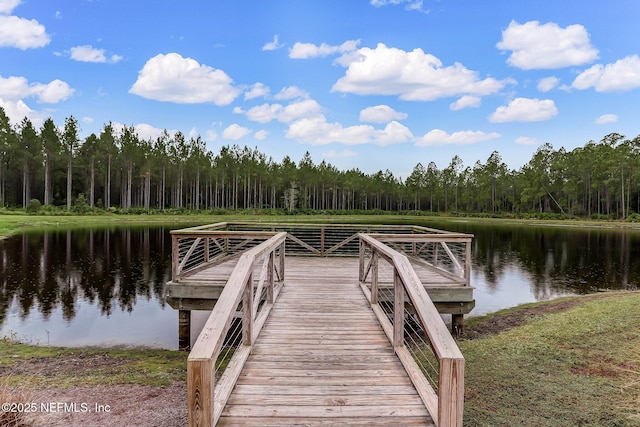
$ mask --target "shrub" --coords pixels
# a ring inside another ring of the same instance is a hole
[[[29,214],[37,214],[40,210],[42,206],[41,202],[37,199],[31,199],[28,203],[26,208],[26,212]]]

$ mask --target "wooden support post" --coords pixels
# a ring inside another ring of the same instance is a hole
[[[281,245],[279,250],[279,254],[280,280],[284,282],[285,276],[285,260],[286,250],[285,241],[283,241]]]
[[[360,282],[364,282],[365,260],[365,243],[361,240],[360,239],[359,250],[359,280]]]
[[[209,262],[210,258],[209,249],[209,238],[207,237],[208,238],[204,238],[204,260],[205,262]]]
[[[321,227],[320,230],[320,255],[323,256],[324,256],[325,248],[325,227]]]
[[[471,241],[467,241],[465,244],[465,263],[464,267],[465,283],[466,286],[470,286],[471,262],[472,264],[471,257]]]
[[[178,346],[179,350],[184,351],[190,351],[191,334],[190,336],[191,322],[191,310],[178,310]]]
[[[188,422],[190,427],[214,427],[214,391],[215,387],[214,380],[214,359],[200,360],[189,361],[187,365],[187,383],[188,405]]]
[[[393,348],[399,348],[404,346],[404,288],[402,284],[401,279],[396,268],[394,266],[394,309],[393,338]]]
[[[440,362],[438,392],[438,425],[442,426],[463,427],[464,394],[464,379],[465,361],[463,358],[459,359],[442,358]]]
[[[462,336],[464,323],[464,315],[462,314],[452,314],[452,334],[455,338],[459,338]]]

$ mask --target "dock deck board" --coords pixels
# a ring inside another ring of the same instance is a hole
[[[230,396],[218,424],[222,426],[343,425],[375,425],[433,426],[433,421],[392,347],[359,286],[357,260],[346,258],[287,257],[285,284]],[[201,277],[212,272],[200,272]]]

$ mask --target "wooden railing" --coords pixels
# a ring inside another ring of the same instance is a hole
[[[242,253],[218,300],[189,355],[187,364],[188,410],[189,426],[212,426],[216,423],[257,337],[269,314],[280,288],[275,286],[275,269],[277,260],[280,281],[284,279],[285,245],[286,233],[271,233],[272,237]],[[231,325],[239,316],[241,324],[241,332],[237,338],[230,337]],[[235,345],[234,349],[226,354],[234,355],[219,361],[222,347]],[[216,368],[222,367],[217,381]],[[254,271],[259,271],[258,277],[254,277]]]
[[[197,272],[227,260],[229,256],[239,256],[245,250],[252,247],[273,236],[276,233],[269,231],[231,231],[223,229],[226,223],[220,223],[213,226],[204,226],[172,231],[172,281],[177,284],[187,275]]]
[[[407,256],[391,248],[375,238],[365,234],[359,234],[360,250],[359,272],[361,287],[370,300],[372,307],[394,348],[427,408],[439,427],[463,426],[464,387],[464,370],[465,362],[463,356],[410,263]],[[379,303],[378,292],[378,267],[379,259],[383,259],[393,267],[394,284],[393,301],[389,310],[385,310]],[[416,360],[415,353],[410,347],[420,347],[421,352],[431,348],[438,364],[436,392],[425,376],[422,360]],[[426,336],[423,343],[407,342],[407,324],[409,319],[415,319]],[[371,290],[366,286],[364,282],[371,273]],[[406,313],[406,305],[412,305],[411,313]],[[367,264],[367,252],[370,256]]]
[[[470,286],[471,266],[471,246],[473,235],[457,233],[404,234],[380,234],[368,233],[369,236],[394,248],[408,256],[412,259],[438,271],[442,275],[461,282],[466,286]]]

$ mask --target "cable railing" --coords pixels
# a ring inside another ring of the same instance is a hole
[[[285,247],[286,233],[270,233],[272,237],[242,252],[221,294],[189,355],[187,364],[188,410],[189,426],[214,426],[217,422],[233,388],[276,299],[284,279]]]
[[[407,256],[369,235],[359,234],[359,275],[361,286],[388,337],[424,403],[439,427],[462,426],[464,398],[464,371],[465,361],[458,347],[420,281]],[[393,288],[379,288],[379,267],[380,259],[393,267]],[[420,237],[429,239],[428,235]]]

